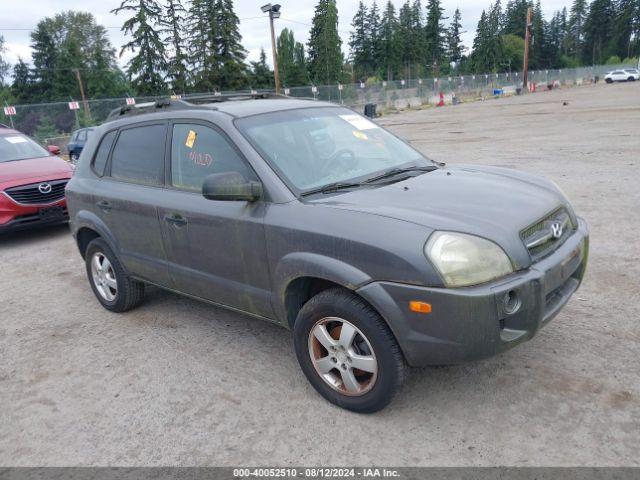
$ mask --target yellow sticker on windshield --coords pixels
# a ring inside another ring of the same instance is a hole
[[[194,144],[196,140],[197,134],[194,130],[190,130],[187,137],[185,144],[188,148],[193,148]]]
[[[360,131],[356,130],[352,131],[352,133],[355,137],[361,140],[368,140],[368,136],[364,133]]]

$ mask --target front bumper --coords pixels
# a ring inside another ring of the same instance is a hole
[[[66,202],[64,198],[56,202],[45,205],[28,205],[18,204],[9,199],[6,195],[0,192],[0,233],[20,230],[63,223],[68,221],[68,214]]]
[[[387,321],[398,341],[408,363],[413,366],[441,365],[461,363],[489,357],[507,350],[533,337],[537,331],[557,315],[581,284],[588,260],[589,240],[587,224],[580,218],[578,229],[565,243],[552,254],[536,263],[529,268],[494,282],[478,286],[454,289],[421,287],[387,282],[374,282],[359,289],[358,293],[376,308]],[[515,313],[507,314],[502,300],[510,292],[514,292],[522,304]],[[412,301],[429,302],[432,306],[432,312],[426,315],[411,312],[408,305]]]

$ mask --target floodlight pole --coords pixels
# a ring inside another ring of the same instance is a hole
[[[280,93],[280,83],[278,65],[276,46],[274,26],[274,13],[273,9],[270,9],[269,12],[270,28],[271,36],[272,50],[274,69],[275,89],[275,93],[278,94]]]
[[[526,90],[528,85],[529,54],[530,48],[531,31],[533,10],[530,6],[527,11],[526,23],[525,40],[525,45],[523,65],[523,90]]]

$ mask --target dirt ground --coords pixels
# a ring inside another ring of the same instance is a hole
[[[547,176],[557,182],[573,201],[576,211],[588,221],[592,234],[590,266],[584,284],[561,314],[530,342],[493,359],[462,366],[415,370],[392,406],[378,414],[368,417],[339,410],[317,395],[297,367],[290,334],[276,326],[154,289],[141,309],[122,315],[109,314],[97,304],[86,280],[84,267],[66,227],[6,236],[0,239],[0,465],[329,465],[564,465],[640,465],[640,83],[607,86],[599,85],[389,116],[380,120],[437,161],[505,166]]]

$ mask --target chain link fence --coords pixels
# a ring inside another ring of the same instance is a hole
[[[522,84],[522,72],[507,73],[454,76],[446,76],[439,78],[431,78],[336,85],[294,87],[284,89],[284,93],[291,97],[333,102],[360,110],[365,104],[375,104],[379,112],[384,112],[444,103],[449,104],[500,95],[517,94]],[[112,110],[126,104],[126,97],[88,100],[88,116],[81,101],[77,110],[71,110],[68,102],[61,102],[21,105],[15,105],[15,115],[8,117],[1,109],[0,123],[4,123],[32,136],[45,145],[57,145],[64,149],[70,137],[71,132],[81,127],[98,125],[104,121]],[[634,65],[610,65],[569,69],[530,71],[529,80],[532,90],[537,91],[566,86],[573,86],[596,82],[604,77],[606,73],[615,69],[634,68]],[[155,101],[167,96],[135,97],[136,104]],[[250,90],[239,92],[221,92],[225,94],[251,94]],[[204,94],[199,93],[182,96],[184,100]],[[259,93],[270,92],[261,89]]]

